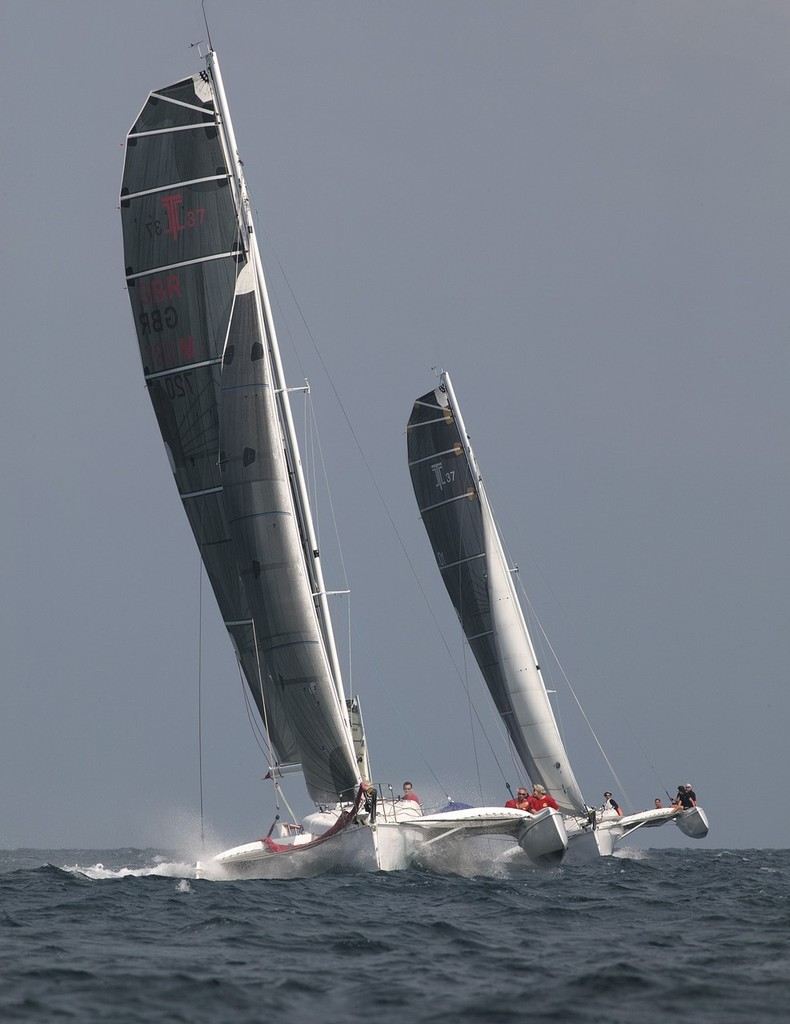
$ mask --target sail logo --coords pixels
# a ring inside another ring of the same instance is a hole
[[[431,464],[430,468],[434,475],[437,489],[443,490],[445,484],[452,484],[455,479],[455,470],[444,471],[442,460]]]
[[[177,240],[179,233],[183,228],[178,219],[178,209],[182,203],[182,198],[181,194],[173,194],[162,197],[161,204],[165,209],[167,217],[167,227],[165,231],[166,235],[170,236],[173,240]]]
[[[205,213],[205,207],[183,210],[183,197],[181,193],[171,193],[161,197],[160,203],[166,213],[166,224],[158,218],[149,217],[145,225],[146,229],[151,236],[165,235],[174,241],[178,240],[180,233],[188,229],[193,229],[203,224]]]

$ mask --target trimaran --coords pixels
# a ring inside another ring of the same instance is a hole
[[[610,807],[592,810],[583,797],[558,728],[535,651],[513,581],[513,567],[509,565],[449,374],[441,373],[439,386],[415,401],[407,428],[409,469],[419,509],[442,578],[515,753],[532,781],[543,786],[556,802],[563,816],[570,849],[577,857],[611,854],[618,842],[639,828],[660,826],[671,820],[691,838],[703,838],[709,829],[705,813],[699,806],[683,811],[677,807],[657,808],[625,816]]]
[[[507,682],[493,681],[492,657],[512,666],[529,640],[518,613],[504,625],[492,615],[493,640],[487,645],[466,632],[516,749],[534,783],[542,780],[561,806],[536,813],[501,807],[467,807],[426,815],[416,802],[395,800],[373,782],[358,698],[346,698],[299,447],[246,186],[216,54],[208,50],[204,70],[151,93],[127,136],[120,204],[127,283],[146,382],[177,487],[268,746],[269,772],[279,790],[282,776],[300,770],[316,810],[298,822],[277,822],[266,836],[219,854],[198,869],[213,877],[300,877],[332,870],[396,870],[408,867],[425,848],[505,836],[537,863],[558,861],[575,835],[602,835],[601,823],[587,810],[562,748],[539,675],[529,684],[533,708],[542,703],[545,721],[535,722],[532,710],[522,724],[521,697]],[[427,493],[444,440],[432,419],[461,424],[448,382],[416,404],[409,431],[414,479]],[[480,577],[491,601],[510,600],[505,565]],[[477,509],[488,509],[465,439],[455,460],[478,495]],[[475,528],[500,556],[496,530],[486,510]],[[436,519],[428,501],[420,503],[430,536]],[[441,558],[453,557],[443,539]],[[643,815],[638,825],[661,823]]]

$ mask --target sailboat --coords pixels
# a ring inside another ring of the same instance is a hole
[[[200,874],[222,877],[300,877],[335,870],[395,870],[407,867],[417,849],[484,836],[505,836],[538,860],[562,856],[568,840],[560,814],[531,815],[518,809],[460,807],[444,813],[423,814],[419,803],[391,798],[373,782],[359,699],[346,696],[302,461],[246,184],[216,53],[209,48],[204,69],[150,94],[127,136],[120,201],[127,285],[146,383],[179,494],[250,696],[268,752],[267,774],[281,795],[283,777],[299,772],[316,810],[300,820],[276,821],[265,836],[222,852],[199,866]]]
[[[442,371],[439,386],[416,400],[407,424],[408,463],[417,504],[442,579],[460,621],[465,636],[506,730],[513,751],[532,783],[541,785],[554,799],[563,815],[570,851],[577,858],[611,854],[619,842],[639,829],[660,826],[672,820],[687,837],[701,838],[708,834],[708,822],[704,810],[696,805],[685,811],[675,806],[622,815],[612,807],[590,808],[575,776],[553,712],[544,679],[513,580],[513,569],[509,564],[449,374]]]

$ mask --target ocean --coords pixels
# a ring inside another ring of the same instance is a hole
[[[790,850],[634,850],[581,867],[503,870],[495,877],[465,877],[411,871],[386,874],[326,876],[309,880],[222,882],[196,880],[176,853],[152,850],[25,850],[0,851],[0,1021],[9,1022],[256,1024],[277,1020],[293,1024],[366,1021],[375,1024],[421,1024],[522,1022],[751,1024],[786,1021],[790,1013]]]

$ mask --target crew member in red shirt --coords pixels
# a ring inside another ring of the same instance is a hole
[[[548,794],[542,785],[537,784],[533,788],[533,793],[528,799],[528,810],[535,813],[548,807],[558,810],[558,805],[552,796]]]
[[[399,799],[406,801],[408,800],[420,803],[419,797],[413,791],[412,784],[409,780],[403,783],[403,796]]]
[[[520,787],[517,791],[517,795],[515,799],[512,799],[506,802],[505,807],[508,808],[515,808],[523,810],[530,810],[529,803],[529,797],[525,788]]]

